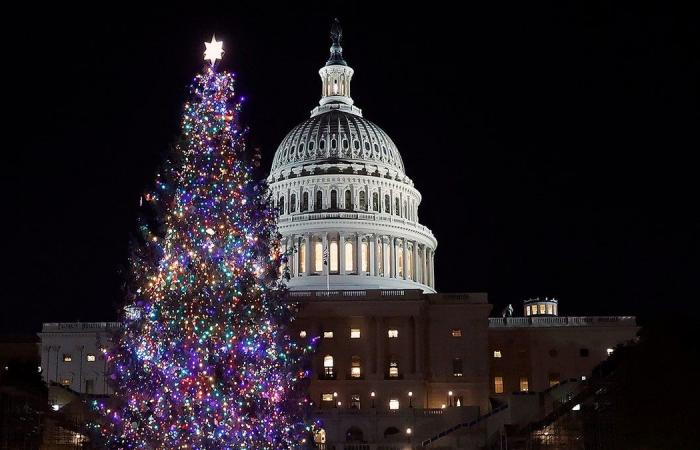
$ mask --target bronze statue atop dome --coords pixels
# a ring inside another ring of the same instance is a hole
[[[331,27],[330,34],[331,39],[332,43],[330,50],[330,56],[325,65],[347,65],[343,58],[342,53],[342,48],[341,44],[342,36],[342,29],[338,18],[335,18]]]

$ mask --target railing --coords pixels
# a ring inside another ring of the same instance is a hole
[[[421,445],[425,447],[429,445],[439,439],[459,429],[464,428],[470,428],[479,424],[494,415],[508,409],[508,405],[503,405],[496,408],[492,411],[469,422],[460,423],[450,428],[445,430],[438,434],[426,440],[422,441]]]
[[[373,298],[384,297],[419,298],[423,292],[419,289],[368,289],[366,290],[319,290],[289,291],[289,296],[292,298],[353,298]]]
[[[122,327],[122,322],[63,322],[61,323],[43,323],[42,328],[42,332],[67,331],[74,331],[91,330],[89,331],[99,330],[118,329]]]
[[[571,327],[594,326],[636,326],[636,316],[575,316],[573,317],[517,317],[495,318],[489,318],[489,328],[510,328],[539,327]]]
[[[364,220],[376,222],[385,222],[407,226],[418,230],[433,238],[433,233],[429,228],[416,221],[384,213],[357,212],[349,211],[325,211],[323,212],[313,212],[295,213],[284,215],[278,218],[278,223],[281,224],[303,222],[314,220],[337,219],[343,219]]]

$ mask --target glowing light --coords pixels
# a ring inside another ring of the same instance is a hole
[[[209,60],[212,66],[215,64],[216,60],[221,59],[224,52],[223,49],[223,41],[217,41],[214,34],[210,43],[205,42],[205,46],[204,59]]]

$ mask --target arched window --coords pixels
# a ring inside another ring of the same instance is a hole
[[[403,279],[404,270],[404,266],[403,251],[402,244],[401,246],[398,241],[395,245],[396,265],[396,276]]]
[[[400,205],[400,201],[398,197],[396,198],[395,199],[395,207],[394,214],[396,215],[401,216]]]
[[[321,190],[317,190],[315,196],[315,203],[314,207],[316,211],[321,211],[323,207],[323,195]]]
[[[346,442],[364,442],[363,434],[362,430],[357,427],[353,426],[346,431]]]
[[[335,274],[339,273],[338,244],[338,240],[331,240],[330,244],[329,255],[330,260],[329,263],[330,273]]]
[[[391,204],[390,199],[390,197],[387,193],[384,198],[384,209],[385,213],[390,213]]]
[[[354,209],[353,208],[352,201],[352,194],[350,190],[346,190],[345,193],[345,209],[350,210]]]
[[[335,375],[334,360],[333,356],[329,355],[325,355],[323,361],[324,372],[323,373],[325,378],[333,378]]]
[[[332,190],[331,193],[331,200],[330,205],[331,209],[337,209],[338,207],[337,195],[337,191],[336,190]]]
[[[294,213],[296,210],[296,195],[291,193],[290,198],[289,211],[290,213]]]
[[[285,213],[285,197],[283,196],[281,196],[278,203],[278,207],[280,215],[286,214]]]
[[[359,202],[360,210],[365,211],[367,210],[366,193],[365,191],[360,191],[359,196]]]
[[[302,200],[301,211],[308,211],[309,207],[309,194],[308,192],[304,192],[302,196]]]
[[[361,255],[360,253],[361,261],[361,271],[364,272],[368,272],[369,270],[369,246],[367,241],[363,240],[361,244]]]
[[[379,212],[379,195],[376,191],[375,193],[374,191],[372,199],[373,205],[373,211],[378,212]]]
[[[345,270],[348,272],[352,272],[354,269],[354,262],[353,245],[351,241],[345,241]]]
[[[314,271],[318,273],[323,272],[323,243],[319,240],[314,241]]]

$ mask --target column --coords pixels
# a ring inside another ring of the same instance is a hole
[[[312,249],[311,244],[311,233],[305,233],[306,242],[302,245],[305,245],[305,257],[304,276],[309,276],[310,274],[312,254],[311,253]]]
[[[435,287],[434,272],[434,251],[431,251],[430,260],[430,278],[431,284],[429,285],[433,288]]]
[[[340,275],[346,275],[345,266],[345,235],[342,231],[339,234],[338,250],[339,254],[339,271]]]
[[[422,283],[427,285],[427,246],[424,245],[422,250],[422,254],[421,269],[422,269],[421,280]]]
[[[394,237],[389,235],[389,251],[390,249],[389,255],[390,269],[389,274],[390,272],[390,277],[392,278],[396,277],[396,262]]]
[[[356,271],[358,275],[363,275],[362,270],[362,258],[361,251],[362,237],[360,233],[356,233],[355,238],[355,252],[354,256]]]
[[[405,237],[403,240],[402,250],[403,252],[403,278],[404,280],[408,279],[407,272],[408,274],[408,249],[407,244],[408,246],[407,240]]]
[[[374,276],[378,273],[377,269],[376,252],[376,239],[377,239],[376,235],[372,234],[367,238],[372,240],[368,242],[369,248],[369,271],[370,276]]]
[[[413,281],[417,281],[419,280],[418,273],[419,273],[418,266],[418,243],[415,241],[413,241],[412,246],[412,279]]]

